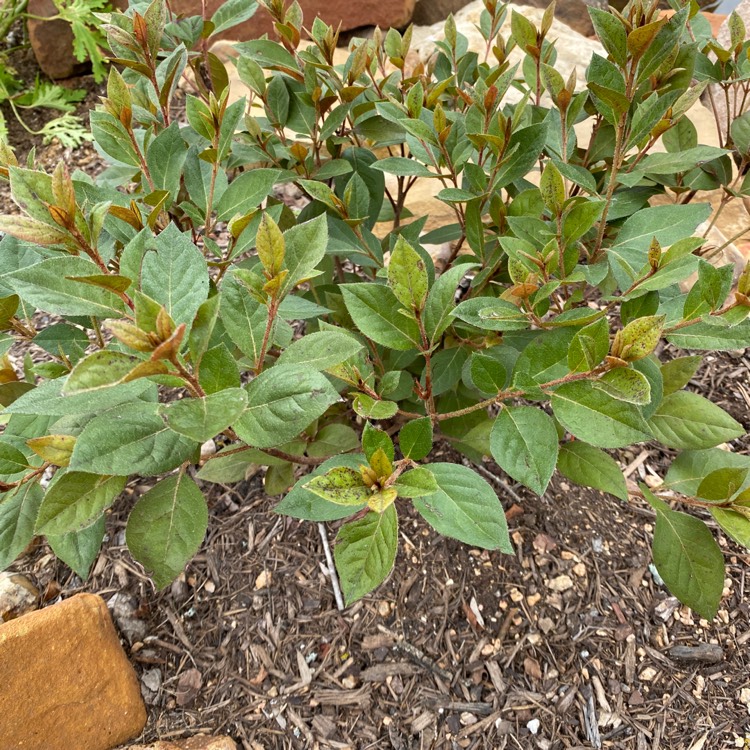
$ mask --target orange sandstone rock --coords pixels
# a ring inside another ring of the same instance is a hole
[[[105,603],[99,596],[80,594],[69,599],[0,625],[0,734],[2,750],[108,750],[139,735],[146,721],[146,713],[140,694],[138,680],[121,646]]]

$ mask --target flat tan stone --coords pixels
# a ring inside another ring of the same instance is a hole
[[[221,737],[211,737],[203,735],[199,735],[194,737],[183,740],[171,742],[161,741],[147,745],[135,745],[131,746],[126,750],[237,750],[237,744],[230,738],[225,736]]]
[[[139,735],[146,721],[146,713],[140,694],[138,680],[121,646],[105,603],[99,596],[80,594],[66,600],[0,625],[0,745],[3,750],[108,750]]]

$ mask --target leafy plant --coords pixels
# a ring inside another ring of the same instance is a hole
[[[200,482],[234,483],[264,465],[266,493],[281,496],[277,512],[312,521],[344,521],[334,552],[347,602],[363,596],[384,581],[397,557],[398,519],[412,508],[440,533],[482,548],[512,551],[503,511],[494,489],[469,466],[489,454],[513,480],[542,495],[557,469],[570,480],[622,499],[639,492],[657,511],[654,555],[658,569],[672,592],[707,618],[718,608],[723,579],[722,553],[702,520],[709,513],[734,541],[750,544],[750,458],[716,448],[744,434],[744,428],[722,409],[685,387],[701,364],[701,355],[674,356],[675,350],[716,351],[744,348],[750,341],[750,271],[744,271],[733,293],[733,269],[707,263],[705,238],[694,234],[712,208],[691,198],[716,186],[742,196],[750,143],[743,140],[744,114],[732,127],[739,171],[728,148],[698,146],[688,114],[708,82],[729,74],[708,57],[718,49],[692,5],[659,19],[655,2],[633,0],[621,14],[590,11],[608,57],[593,56],[584,87],[556,72],[551,7],[540,29],[494,0],[486,0],[480,26],[488,45],[483,55],[471,51],[451,18],[430,62],[410,64],[411,31],[353,41],[345,62],[336,62],[337,31],[316,19],[304,44],[300,7],[268,0],[280,42],[263,39],[238,44],[237,70],[247,97],[229,103],[229,75],[205,39],[253,11],[243,2],[226,2],[213,18],[174,19],[163,0],[110,17],[104,28],[118,68],[110,70],[106,99],[91,117],[93,138],[112,164],[97,182],[59,166],[52,175],[17,165],[8,148],[2,153],[11,190],[24,215],[3,217],[0,262],[5,359],[0,395],[8,416],[1,447],[4,500],[0,506],[0,563],[9,564],[35,533],[45,534],[58,555],[85,576],[104,534],[102,518],[130,476],[156,478],[127,521],[127,545],[162,587],[172,580],[200,546],[208,520]],[[611,450],[652,440],[680,452],[659,488],[629,489]],[[406,209],[417,180],[436,180],[456,222],[431,232]],[[189,68],[195,90],[185,98],[187,124],[172,118],[175,84]],[[275,187],[292,183],[310,200],[298,211],[276,198]],[[749,43],[742,40],[730,50],[735,80],[747,76]],[[429,462],[437,440],[448,441],[467,463]],[[424,245],[452,242],[448,263],[437,269]],[[12,365],[17,340],[46,356],[25,356],[23,374]],[[201,443],[215,439],[220,450],[201,461]],[[35,309],[59,317],[37,331]],[[590,124],[590,142],[579,143],[575,125]],[[668,152],[650,153],[661,136]]]
[[[75,103],[81,101],[85,95],[85,91],[78,89],[69,89],[37,78],[32,88],[28,87],[18,78],[7,57],[0,52],[0,104],[7,102],[16,118],[25,130],[36,135],[42,135],[46,144],[57,138],[64,147],[77,147],[90,138],[88,132],[82,125],[80,119],[72,114],[75,109]],[[101,50],[104,41],[98,30],[99,22],[95,13],[105,10],[109,0],[53,0],[57,11],[53,16],[39,17],[28,13],[26,0],[0,0],[0,10],[3,17],[0,23],[0,38],[5,38],[10,28],[20,19],[32,18],[43,21],[61,20],[69,23],[73,34],[74,53],[78,61],[91,61],[95,81],[102,81],[106,75],[105,59]],[[39,131],[34,131],[24,120],[22,111],[34,108],[45,108],[59,111],[63,114],[45,123]],[[0,138],[7,138],[7,129],[4,117],[0,112]]]

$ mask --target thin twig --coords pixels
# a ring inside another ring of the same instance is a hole
[[[327,572],[331,580],[333,590],[338,610],[343,611],[345,606],[336,571],[328,539],[326,527],[323,523],[318,523],[318,529],[323,544],[327,566]]]
[[[523,504],[524,502],[520,495],[513,490],[503,479],[479,464],[466,461],[465,463],[493,482],[494,482],[510,495],[518,504]]]

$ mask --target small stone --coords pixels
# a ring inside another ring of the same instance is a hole
[[[541,594],[537,593],[527,596],[526,600],[528,605],[532,607],[536,605],[541,599]]]
[[[178,706],[185,707],[192,704],[197,696],[202,686],[202,675],[200,671],[194,668],[185,671],[180,677],[177,684],[177,688],[176,701]]]
[[[539,627],[545,635],[553,630],[555,626],[554,622],[551,618],[543,617],[538,622]]]
[[[639,677],[642,681],[652,681],[657,674],[657,670],[652,667],[646,667],[640,672]]]
[[[13,619],[38,608],[39,590],[25,577],[16,573],[2,572],[0,576],[0,621],[4,622]]]
[[[675,597],[668,597],[657,604],[654,609],[654,615],[663,622],[667,622],[671,618],[673,614],[680,606],[679,600]]]
[[[386,617],[390,615],[391,609],[390,604],[386,601],[382,600],[378,603],[377,608],[378,614],[382,617]]]
[[[572,568],[572,572],[579,577],[584,577],[587,575],[587,571],[586,566],[582,563],[578,563]]]
[[[526,725],[528,730],[534,735],[538,733],[541,726],[541,723],[539,719],[532,719]]]
[[[162,675],[161,670],[157,668],[153,668],[144,671],[141,678],[141,694],[145,702],[149,705],[157,705],[159,698],[159,694],[162,683]]]
[[[474,724],[478,722],[477,716],[473,714],[468,712],[463,712],[460,716],[460,721],[463,726],[469,726]]]
[[[547,582],[547,585],[552,591],[560,593],[567,591],[573,587],[573,580],[567,574],[563,574],[552,579]]]
[[[3,750],[37,749],[52,750],[108,750],[138,736],[146,723],[146,714],[140,694],[138,680],[123,651],[105,602],[99,596],[80,594],[66,600],[0,625],[0,674],[3,680],[0,695],[0,734]]]
[[[137,616],[137,604],[134,598],[122,593],[116,593],[107,603],[107,607],[109,608],[118,627],[130,644],[143,640],[147,632],[146,623]]]
[[[265,588],[268,586],[271,580],[272,576],[271,572],[267,570],[263,570],[257,577],[255,583],[255,589],[258,590]]]

